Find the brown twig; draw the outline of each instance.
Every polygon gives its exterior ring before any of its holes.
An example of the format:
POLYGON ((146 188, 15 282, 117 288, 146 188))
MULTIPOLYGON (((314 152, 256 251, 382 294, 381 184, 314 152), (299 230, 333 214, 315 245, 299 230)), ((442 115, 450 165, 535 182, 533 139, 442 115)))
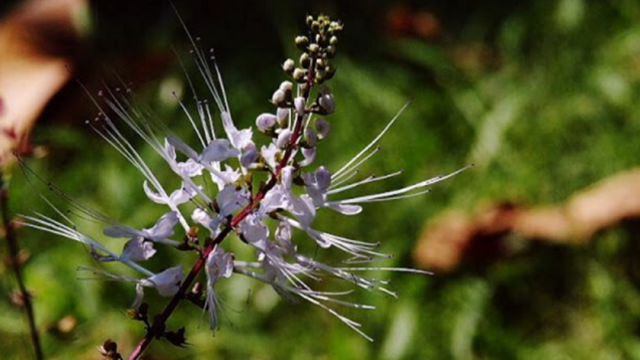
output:
POLYGON ((19 257, 19 246, 14 226, 8 211, 8 202, 9 196, 8 187, 4 179, 4 175, 0 170, 0 210, 2 213, 2 220, 5 231, 5 236, 9 253, 9 262, 14 273, 18 284, 27 315, 30 332, 31 340, 34 349, 36 360, 42 360, 44 358, 35 321, 35 316, 31 299, 31 296, 26 287, 22 276, 22 272, 19 257))

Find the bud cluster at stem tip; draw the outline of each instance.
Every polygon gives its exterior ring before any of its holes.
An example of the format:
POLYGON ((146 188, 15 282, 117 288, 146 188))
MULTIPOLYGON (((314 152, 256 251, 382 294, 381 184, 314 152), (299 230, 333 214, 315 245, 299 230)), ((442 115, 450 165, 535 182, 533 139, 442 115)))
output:
POLYGON ((312 74, 313 80, 316 84, 321 84, 330 79, 335 75, 336 70, 331 61, 336 54, 336 50, 338 42, 337 34, 341 31, 343 27, 341 23, 337 21, 333 21, 327 16, 321 15, 316 18, 309 16, 306 19, 306 23, 309 30, 309 36, 301 35, 296 37, 295 40, 296 47, 302 51, 297 68, 294 59, 287 59, 283 65, 283 70, 292 76, 293 80, 299 83, 303 83, 308 82, 309 74, 312 74))

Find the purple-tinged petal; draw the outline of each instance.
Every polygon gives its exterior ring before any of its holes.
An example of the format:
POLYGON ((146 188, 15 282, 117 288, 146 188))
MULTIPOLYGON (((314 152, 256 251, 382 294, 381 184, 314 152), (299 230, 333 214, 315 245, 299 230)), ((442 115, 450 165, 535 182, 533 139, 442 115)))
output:
POLYGON ((239 150, 231 148, 228 139, 217 139, 210 142, 209 144, 204 150, 200 158, 200 161, 205 163, 218 162, 240 155, 239 150))
POLYGON ((277 147, 282 149, 286 147, 289 143, 291 139, 293 132, 289 129, 283 129, 278 136, 276 143, 277 147))
POLYGON ((167 239, 174 234, 173 227, 179 222, 179 218, 177 212, 173 211, 162 216, 152 228, 148 229, 144 229, 142 232, 145 238, 155 241, 161 241, 167 239))
POLYGON ((257 117, 256 121, 256 125, 259 130, 264 133, 270 130, 275 126, 277 122, 277 118, 276 115, 268 113, 262 113, 257 117))
POLYGON ((156 252, 153 246, 153 242, 149 241, 145 241, 142 237, 136 237, 131 239, 125 243, 123 250, 122 256, 129 259, 133 261, 145 261, 152 257, 156 252))
POLYGON ((358 214, 362 212, 362 207, 358 205, 340 204, 332 204, 328 205, 329 208, 345 215, 354 215, 358 214))
POLYGON ((142 285, 148 286, 155 287, 160 295, 166 297, 172 296, 176 294, 179 289, 179 285, 183 278, 182 269, 182 265, 180 265, 175 267, 169 268, 160 273, 154 275, 148 278, 141 281, 142 285))
POLYGON ((159 193, 156 192, 152 190, 149 186, 147 181, 145 180, 143 184, 144 191, 148 198, 155 203, 164 205, 167 204, 167 198, 159 193))

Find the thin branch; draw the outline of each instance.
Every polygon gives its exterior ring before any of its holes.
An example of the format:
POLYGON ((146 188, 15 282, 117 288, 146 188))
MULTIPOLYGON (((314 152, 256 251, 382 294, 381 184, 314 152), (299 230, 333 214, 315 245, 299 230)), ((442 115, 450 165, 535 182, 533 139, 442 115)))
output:
POLYGON ((36 359, 40 360, 44 359, 38 332, 35 321, 35 316, 30 294, 27 289, 23 280, 21 266, 19 258, 19 246, 14 225, 9 214, 8 208, 9 190, 4 178, 4 174, 0 170, 0 210, 2 213, 2 220, 5 231, 5 236, 9 253, 9 262, 16 278, 27 315, 30 332, 31 341, 34 349, 36 359))

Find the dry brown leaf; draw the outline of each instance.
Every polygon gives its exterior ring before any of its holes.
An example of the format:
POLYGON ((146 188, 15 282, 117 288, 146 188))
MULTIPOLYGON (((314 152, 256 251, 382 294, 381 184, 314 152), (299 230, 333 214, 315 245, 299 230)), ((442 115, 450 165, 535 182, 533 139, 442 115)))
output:
POLYGON ((29 134, 38 117, 48 102, 70 78, 74 62, 73 58, 79 43, 78 31, 74 24, 74 18, 87 7, 87 0, 32 0, 17 9, 0 23, 0 165, 4 166, 13 159, 12 152, 27 151, 29 134))
POLYGON ((496 240, 503 241, 507 235, 516 234, 524 238, 557 243, 580 244, 588 242, 597 232, 630 218, 640 218, 640 168, 612 176, 576 194, 563 204, 556 206, 547 206, 529 209, 525 207, 506 203, 482 206, 471 215, 460 212, 448 212, 428 223, 421 234, 414 252, 415 261, 423 268, 444 271, 454 270, 465 258, 477 257, 478 250, 489 258, 505 253, 496 240))

